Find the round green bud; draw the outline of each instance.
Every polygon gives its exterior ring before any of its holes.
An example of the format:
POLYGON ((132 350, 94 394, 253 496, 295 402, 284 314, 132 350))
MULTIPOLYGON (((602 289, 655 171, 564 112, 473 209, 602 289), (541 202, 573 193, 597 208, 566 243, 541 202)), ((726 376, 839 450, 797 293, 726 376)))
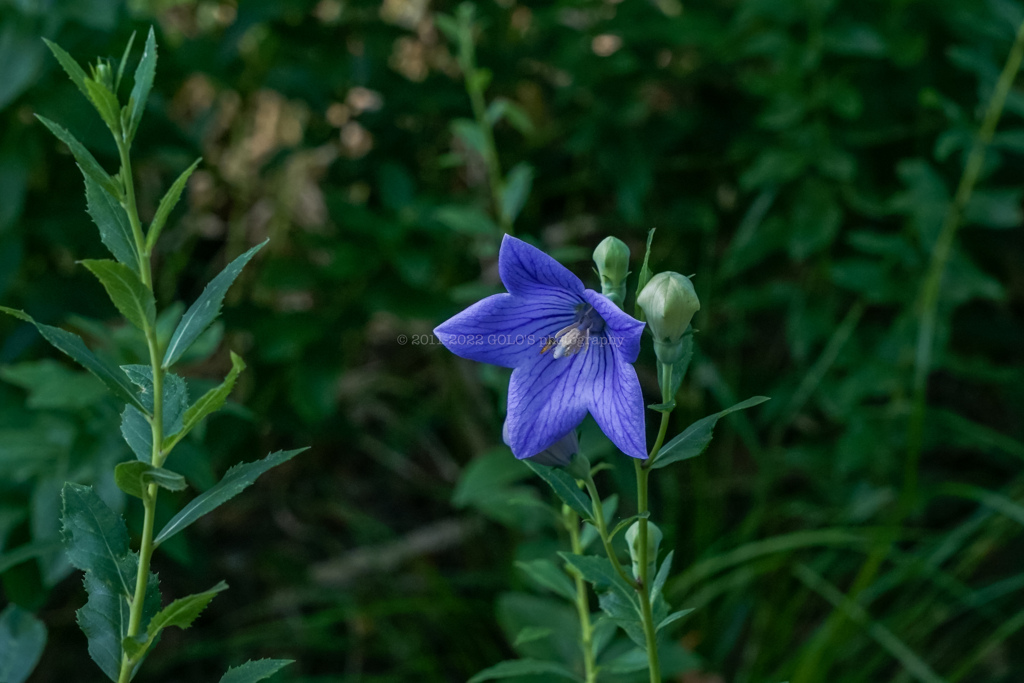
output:
POLYGON ((637 297, 637 302, 643 311, 655 340, 655 350, 659 360, 667 365, 677 361, 682 354, 682 346, 680 340, 688 327, 695 312, 700 309, 700 303, 690 279, 675 272, 661 272, 652 278, 637 297))
POLYGON ((601 281, 602 293, 621 307, 625 298, 626 278, 629 273, 630 250, 623 241, 613 236, 608 236, 594 249, 593 258, 601 281))
MULTIPOLYGON (((625 535, 632 562, 632 569, 634 577, 639 579, 641 575, 640 570, 639 519, 628 528, 625 535)), ((663 536, 661 530, 652 522, 648 521, 647 543, 648 547, 647 558, 649 569, 655 565, 658 552, 663 536)))

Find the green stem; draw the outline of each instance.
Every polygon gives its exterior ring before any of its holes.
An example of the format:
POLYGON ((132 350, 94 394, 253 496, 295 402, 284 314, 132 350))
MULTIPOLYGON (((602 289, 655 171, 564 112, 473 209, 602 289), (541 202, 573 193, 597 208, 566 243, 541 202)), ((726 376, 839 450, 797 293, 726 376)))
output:
MULTIPOLYGON (((597 672, 596 659, 593 647, 593 635, 587 586, 581 574, 570 566, 569 571, 573 575, 576 591, 576 606, 581 629, 581 647, 584 661, 585 683, 597 683, 597 672)), ((583 549, 580 536, 578 515, 568 505, 563 505, 563 520, 566 528, 570 535, 572 552, 576 555, 583 555, 583 549)))
POLYGON ((1006 98, 1024 59, 1024 22, 1022 22, 987 107, 983 121, 969 153, 953 202, 947 211, 942 229, 933 249, 920 300, 920 325, 918 333, 914 373, 914 397, 909 434, 904 484, 900 502, 904 515, 914 507, 917 496, 918 468, 923 442, 927 387, 934 349, 934 340, 937 323, 939 298, 943 276, 963 214, 982 170, 986 150, 991 141, 1005 104, 1006 98))
MULTIPOLYGON (((153 541, 156 502, 159 489, 156 484, 150 484, 143 499, 144 511, 143 529, 139 552, 139 560, 135 591, 131 601, 127 637, 138 636, 141 627, 151 559, 154 548, 153 541)), ((150 417, 152 444, 151 465, 161 466, 165 457, 162 449, 163 437, 163 388, 164 372, 162 367, 159 344, 155 328, 146 320, 144 328, 150 359, 153 383, 153 411, 150 417)), ((125 188, 125 201, 124 208, 129 218, 139 255, 139 262, 142 281, 149 290, 153 291, 150 252, 147 247, 137 210, 130 159, 126 145, 119 144, 122 169, 121 174, 125 188)), ((118 683, 128 683, 138 661, 123 654, 118 683)))
MULTIPOLYGON (((648 520, 643 516, 639 521, 638 548, 639 575, 636 589, 640 600, 644 633, 649 664, 650 679, 651 683, 661 683, 660 665, 657 648, 656 628, 654 623, 649 590, 649 571, 648 520)), ((648 511, 648 478, 651 471, 642 465, 640 460, 634 461, 637 478, 638 513, 642 514, 648 511)), ((661 444, 655 444, 659 449, 661 444)))
POLYGON ((588 475, 588 479, 584 482, 592 501, 593 514, 604 549, 613 567, 618 574, 627 584, 635 586, 636 582, 634 578, 628 575, 623 568, 616 555, 611 544, 611 539, 604 516, 600 497, 592 477, 588 475))

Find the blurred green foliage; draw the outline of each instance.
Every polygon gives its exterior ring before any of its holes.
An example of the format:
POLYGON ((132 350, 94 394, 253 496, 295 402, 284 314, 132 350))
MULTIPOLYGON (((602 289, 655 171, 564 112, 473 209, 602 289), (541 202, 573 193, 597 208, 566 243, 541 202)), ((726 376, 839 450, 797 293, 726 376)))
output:
MULTIPOLYGON (((533 166, 532 191, 516 220, 517 234, 535 240, 584 276, 591 248, 612 233, 640 254, 648 228, 658 227, 651 267, 692 273, 701 302, 693 365, 679 397, 675 429, 752 394, 773 396, 761 409, 728 417, 706 455, 658 473, 652 496, 679 575, 666 588, 673 604, 698 608, 675 631, 707 683, 783 681, 817 656, 808 680, 850 683, 882 680, 1017 681, 1024 675, 1021 525, 1024 521, 1024 241, 1023 237, 1024 89, 1013 88, 943 278, 917 497, 869 586, 849 605, 843 598, 872 550, 885 543, 905 483, 921 284, 969 147, 1024 12, 1019 2, 775 0, 682 3, 677 0, 514 2, 480 2, 477 63, 492 73, 485 97, 515 103, 529 122, 508 116, 494 128, 501 167, 533 166), (833 612, 846 615, 822 646, 822 626, 833 612)), ((208 488, 227 464, 307 442, 315 448, 166 548, 176 557, 157 569, 170 598, 224 575, 231 585, 182 642, 155 652, 146 664, 153 679, 207 678, 251 654, 295 658, 281 680, 454 681, 510 656, 562 644, 536 640, 512 647, 518 624, 565 619, 514 564, 548 555, 556 547, 550 519, 528 501, 549 500, 500 445, 502 375, 460 361, 427 340, 434 323, 499 286, 494 263, 498 241, 484 161, 451 123, 473 117, 455 54, 431 19, 452 3, 420 0, 215 1, 5 0, 0 3, 0 300, 47 323, 70 325, 118 362, 138 362, 141 350, 131 331, 102 324, 116 314, 79 260, 104 254, 85 211, 78 169, 32 114, 62 121, 110 168, 116 156, 100 121, 79 99, 40 38, 55 40, 81 60, 119 55, 130 34, 156 24, 161 46, 157 81, 135 147, 140 211, 151 218, 162 192, 197 155, 205 158, 163 234, 161 304, 190 300, 225 263, 268 236, 274 238, 227 299, 225 322, 186 373, 198 387, 231 368, 222 333, 252 368, 238 380, 245 403, 181 444, 176 465, 198 490, 208 488)), ((130 453, 116 435, 116 408, 90 378, 54 356, 29 326, 0 319, 0 561, 4 597, 38 614, 51 632, 35 681, 75 678, 86 662, 84 642, 71 620, 83 596, 54 545, 60 482, 92 483, 114 505, 121 494, 96 474, 130 453), (10 565, 7 558, 28 546, 38 561, 10 565)), ((640 380, 657 397, 652 356, 643 355, 640 380)), ((600 476, 629 482, 619 467, 600 476)))

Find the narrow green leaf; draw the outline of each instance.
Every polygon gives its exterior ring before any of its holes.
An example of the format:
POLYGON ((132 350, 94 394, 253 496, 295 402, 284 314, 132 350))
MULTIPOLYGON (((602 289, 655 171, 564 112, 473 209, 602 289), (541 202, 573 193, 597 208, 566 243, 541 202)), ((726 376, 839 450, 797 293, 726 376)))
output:
POLYGON ((36 667, 45 646, 47 635, 47 630, 44 624, 31 613, 14 604, 9 604, 0 615, 0 680, 4 683, 23 683, 36 667))
POLYGON ((124 492, 137 498, 145 499, 148 485, 152 483, 171 491, 178 491, 183 490, 188 486, 183 476, 175 472, 136 460, 120 463, 115 468, 115 483, 124 492))
POLYGON ((133 31, 126 46, 119 64, 115 82, 115 95, 119 89, 128 57, 133 46, 136 36, 136 32, 133 31))
POLYGON ((656 631, 659 631, 664 628, 692 613, 695 610, 691 608, 677 611, 669 615, 656 625, 656 631))
POLYGON ((517 648, 523 644, 547 638, 553 634, 552 628, 532 626, 526 626, 516 636, 513 646, 517 648))
POLYGON ((668 552, 659 569, 651 586, 650 594, 652 602, 659 593, 660 594, 669 576, 674 556, 674 550, 668 552))
POLYGON ((486 158, 486 150, 487 148, 485 136, 479 125, 475 121, 468 119, 456 119, 451 122, 450 126, 453 134, 460 139, 466 145, 482 157, 486 158))
POLYGON ((222 303, 227 291, 244 267, 261 248, 266 245, 267 240, 246 252, 234 260, 208 284, 196 302, 187 310, 171 338, 163 360, 163 367, 167 368, 174 364, 199 336, 219 314, 222 303))
POLYGON ((157 52, 154 29, 151 27, 147 37, 143 54, 134 74, 134 84, 128 104, 130 114, 127 129, 124 133, 126 141, 130 143, 133 140, 143 113, 154 80, 157 57, 157 52))
POLYGON ((255 683, 270 677, 295 660, 285 660, 263 659, 259 660, 249 661, 242 665, 230 668, 220 680, 220 683, 255 683))
POLYGON ((637 601, 628 599, 617 591, 610 591, 599 594, 599 605, 609 620, 618 627, 624 630, 633 642, 646 651, 646 639, 640 610, 637 601))
POLYGON ((591 520, 593 516, 590 499, 580 489, 573 478, 561 468, 539 465, 527 459, 524 461, 528 467, 546 481, 560 499, 572 508, 585 520, 591 520))
POLYGON ((107 86, 90 78, 86 78, 85 83, 89 99, 96 109, 102 119, 115 136, 119 138, 120 126, 120 106, 116 97, 107 86))
POLYGON ((139 257, 132 229, 127 215, 124 209, 108 192, 104 190, 89 176, 85 175, 84 180, 85 184, 88 213, 98 228, 102 242, 116 259, 137 274, 139 273, 139 257))
POLYGON ((636 606, 636 593, 632 586, 626 583, 623 579, 615 570, 608 558, 594 555, 577 555, 566 552, 558 552, 565 562, 579 571, 582 577, 597 588, 605 588, 617 593, 632 605, 636 606))
POLYGON ((522 161, 512 168, 508 174, 502 194, 502 211, 510 223, 515 221, 525 204, 531 190, 534 174, 533 167, 522 161))
MULTIPOLYGON (((653 272, 649 265, 649 261, 651 249, 655 228, 652 228, 648 233, 645 254, 642 266, 638 275, 636 293, 637 297, 653 276, 653 272)), ((641 321, 645 321, 644 313, 638 304, 635 304, 634 311, 634 317, 641 321)))
POLYGON ((246 367, 242 358, 231 351, 232 369, 221 384, 207 392, 184 412, 183 425, 178 432, 174 433, 165 440, 165 446, 170 443, 177 443, 206 417, 223 407, 234 386, 239 375, 246 367))
POLYGON ((0 575, 15 566, 36 558, 49 555, 63 548, 63 542, 51 539, 32 542, 0 554, 0 575))
POLYGON ((60 125, 40 115, 36 115, 37 119, 41 121, 56 137, 67 145, 84 175, 92 179, 98 186, 106 191, 113 197, 119 200, 121 193, 118 185, 112 177, 106 172, 95 158, 73 135, 60 125))
POLYGON ((527 562, 518 560, 515 565, 520 569, 539 586, 571 601, 576 601, 576 589, 568 575, 551 561, 543 558, 527 562))
MULTIPOLYGON (((142 412, 131 406, 127 406, 122 414, 121 433, 140 462, 151 463, 153 453, 152 428, 148 419, 142 412)), ((164 373, 162 408, 164 433, 179 431, 182 427, 184 414, 188 405, 188 397, 187 386, 183 378, 172 373, 164 373)), ((146 414, 151 414, 153 410, 154 385, 152 379, 152 367, 144 365, 126 365, 121 368, 132 382, 140 388, 140 395, 146 414)))
POLYGON ((121 432, 123 437, 139 461, 147 463, 152 460, 152 428, 150 423, 141 411, 132 406, 126 406, 122 413, 121 432))
POLYGON ((36 322, 33 318, 22 311, 0 306, 0 312, 6 313, 34 325, 43 337, 56 348, 69 356, 100 379, 114 394, 131 405, 145 410, 127 376, 121 371, 108 365, 91 352, 79 336, 58 328, 36 322))
POLYGON ((89 94, 86 88, 85 83, 87 76, 85 72, 73 57, 58 45, 45 38, 42 39, 54 55, 64 70, 76 86, 87 99, 89 94))
POLYGON ((84 260, 80 262, 94 274, 104 287, 115 306, 137 329, 144 330, 155 325, 155 300, 152 292, 142 284, 135 272, 126 265, 109 260, 84 260))
POLYGON ((125 638, 122 643, 125 652, 130 658, 137 660, 148 650, 164 628, 171 627, 177 627, 183 629, 189 628, 194 621, 218 593, 227 589, 228 585, 221 580, 216 586, 205 592, 184 597, 174 601, 169 605, 158 612, 151 618, 144 638, 125 638))
POLYGON ((161 200, 153 220, 150 225, 147 237, 147 249, 153 249, 171 212, 178 202, 189 178, 200 162, 201 158, 195 160, 175 181, 161 200))
POLYGON ((279 451, 271 454, 262 460, 250 463, 237 464, 228 470, 223 479, 214 486, 194 499, 169 521, 154 540, 154 545, 159 545, 194 522, 201 517, 235 496, 243 490, 254 483, 257 478, 268 470, 285 462, 307 449, 303 448, 289 451, 279 451))
POLYGON ((676 462, 698 456, 705 450, 712 440, 714 428, 720 418, 731 413, 760 404, 771 399, 763 396, 755 396, 720 412, 706 417, 693 423, 685 430, 666 444, 660 451, 651 467, 660 468, 676 462))
POLYGON ((578 681, 583 680, 562 664, 555 662, 530 659, 519 659, 503 661, 480 672, 469 679, 468 683, 478 683, 485 681, 529 675, 551 674, 578 681))

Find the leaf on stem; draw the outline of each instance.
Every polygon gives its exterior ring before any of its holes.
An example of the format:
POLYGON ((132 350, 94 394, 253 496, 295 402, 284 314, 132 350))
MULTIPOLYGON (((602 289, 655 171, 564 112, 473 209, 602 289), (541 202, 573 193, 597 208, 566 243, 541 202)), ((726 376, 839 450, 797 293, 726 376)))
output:
POLYGON ((85 81, 85 86, 88 93, 88 98, 104 122, 117 139, 119 135, 121 126, 120 119, 120 106, 116 97, 106 85, 88 77, 85 81))
POLYGON ((85 85, 87 77, 86 73, 73 57, 58 45, 43 37, 44 42, 51 51, 72 81, 85 97, 90 97, 85 85))
POLYGON ((185 411, 181 428, 176 432, 165 438, 165 445, 178 442, 206 417, 222 408, 231 392, 240 373, 244 370, 246 366, 242 358, 231 351, 232 369, 221 384, 207 392, 185 411))
POLYGON ((157 57, 157 52, 154 29, 151 27, 147 37, 143 54, 134 74, 134 85, 130 97, 128 105, 129 110, 128 127, 124 132, 125 140, 129 143, 133 140, 143 113, 154 80, 157 57))
POLYGON ((34 325, 43 337, 52 345, 69 356, 100 379, 114 394, 132 406, 145 410, 133 386, 123 372, 108 365, 89 350, 81 338, 74 334, 59 328, 39 323, 22 311, 0 306, 0 311, 34 325))
POLYGON ((163 367, 167 368, 174 364, 219 314, 222 303, 227 291, 245 266, 260 249, 267 244, 267 240, 252 248, 234 260, 208 284, 196 302, 187 310, 171 338, 163 360, 163 367))
POLYGON ((122 644, 125 652, 132 660, 138 660, 148 650, 164 628, 171 627, 177 627, 183 629, 189 628, 194 621, 218 593, 229 588, 226 582, 222 581, 206 592, 190 595, 174 601, 154 615, 150 620, 144 636, 133 638, 125 638, 122 644))
POLYGON ((179 176, 168 190, 161 200, 155 215, 150 225, 146 240, 147 249, 152 249, 156 243, 172 210, 178 203, 189 178, 202 159, 198 158, 183 172, 179 176))
POLYGON ((527 562, 518 560, 515 565, 520 569, 537 585, 571 601, 576 601, 576 589, 568 575, 550 560, 542 558, 527 562))
POLYGON ((293 663, 294 660, 261 659, 247 662, 237 667, 230 668, 220 680, 220 683, 255 683, 270 677, 289 664, 293 663))
POLYGON ((154 545, 160 544, 190 525, 202 516, 215 509, 254 483, 257 478, 268 470, 285 462, 308 448, 304 448, 288 451, 279 451, 271 454, 262 460, 250 463, 240 463, 229 469, 222 480, 205 492, 196 497, 171 519, 154 540, 154 545))
POLYGON ((82 260, 82 264, 93 273, 104 287, 115 306, 136 328, 143 331, 148 327, 155 326, 155 302, 153 294, 139 279, 134 270, 123 264, 108 260, 82 260))
POLYGON ((589 521, 593 519, 590 499, 580 489, 573 478, 561 468, 539 465, 529 460, 525 460, 526 465, 548 483, 560 499, 574 510, 585 520, 589 521))
POLYGON ((477 673, 467 683, 478 683, 485 681, 530 675, 552 674, 573 680, 582 680, 562 664, 555 662, 531 659, 506 660, 477 673))
POLYGON ((119 88, 127 61, 129 55, 133 46, 136 37, 136 33, 134 30, 131 35, 121 58, 117 72, 115 83, 115 95, 119 88))
POLYGON ((187 486, 183 476, 172 471, 139 461, 129 461, 118 464, 115 468, 115 481, 117 486, 126 493, 137 498, 143 499, 147 498, 147 487, 152 483, 171 491, 177 491, 184 490, 187 486))
POLYGON ((119 199, 121 194, 119 186, 111 176, 106 172, 95 158, 73 135, 60 125, 40 115, 36 115, 37 119, 41 121, 56 137, 67 145, 83 174, 94 181, 98 186, 107 192, 113 197, 119 199))
MULTIPOLYGON (((172 373, 164 373, 162 409, 164 433, 173 433, 181 430, 188 402, 187 386, 183 378, 172 373)), ((152 459, 152 427, 148 419, 142 412, 128 405, 122 413, 121 433, 139 461, 149 463, 152 459)), ((147 414, 152 414, 154 390, 152 368, 144 365, 127 365, 122 367, 126 374, 141 390, 140 396, 147 414)))
POLYGON ((673 463, 698 456, 705 450, 712 440, 714 428, 720 418, 731 413, 760 404, 771 399, 763 396, 756 396, 717 413, 706 417, 693 423, 685 430, 662 447, 651 467, 653 469, 661 468, 673 463))
POLYGON ((99 230, 102 242, 116 259, 137 274, 139 273, 139 258, 130 222, 126 213, 119 203, 108 192, 104 190, 89 176, 85 176, 87 210, 99 230))
POLYGON ((0 681, 7 683, 23 683, 36 667, 45 646, 47 635, 47 630, 44 624, 31 613, 12 603, 7 606, 0 615, 0 681))
MULTIPOLYGON (((636 293, 637 297, 653 276, 653 272, 649 265, 649 261, 651 249, 655 228, 652 228, 648 233, 646 244, 646 250, 642 266, 638 275, 636 293)), ((638 303, 634 305, 634 317, 641 321, 645 321, 644 314, 638 303)))
POLYGON ((529 164, 522 162, 512 168, 508 174, 502 194, 501 209, 509 223, 513 223, 518 216, 526 202, 530 192, 534 176, 534 170, 529 164))

